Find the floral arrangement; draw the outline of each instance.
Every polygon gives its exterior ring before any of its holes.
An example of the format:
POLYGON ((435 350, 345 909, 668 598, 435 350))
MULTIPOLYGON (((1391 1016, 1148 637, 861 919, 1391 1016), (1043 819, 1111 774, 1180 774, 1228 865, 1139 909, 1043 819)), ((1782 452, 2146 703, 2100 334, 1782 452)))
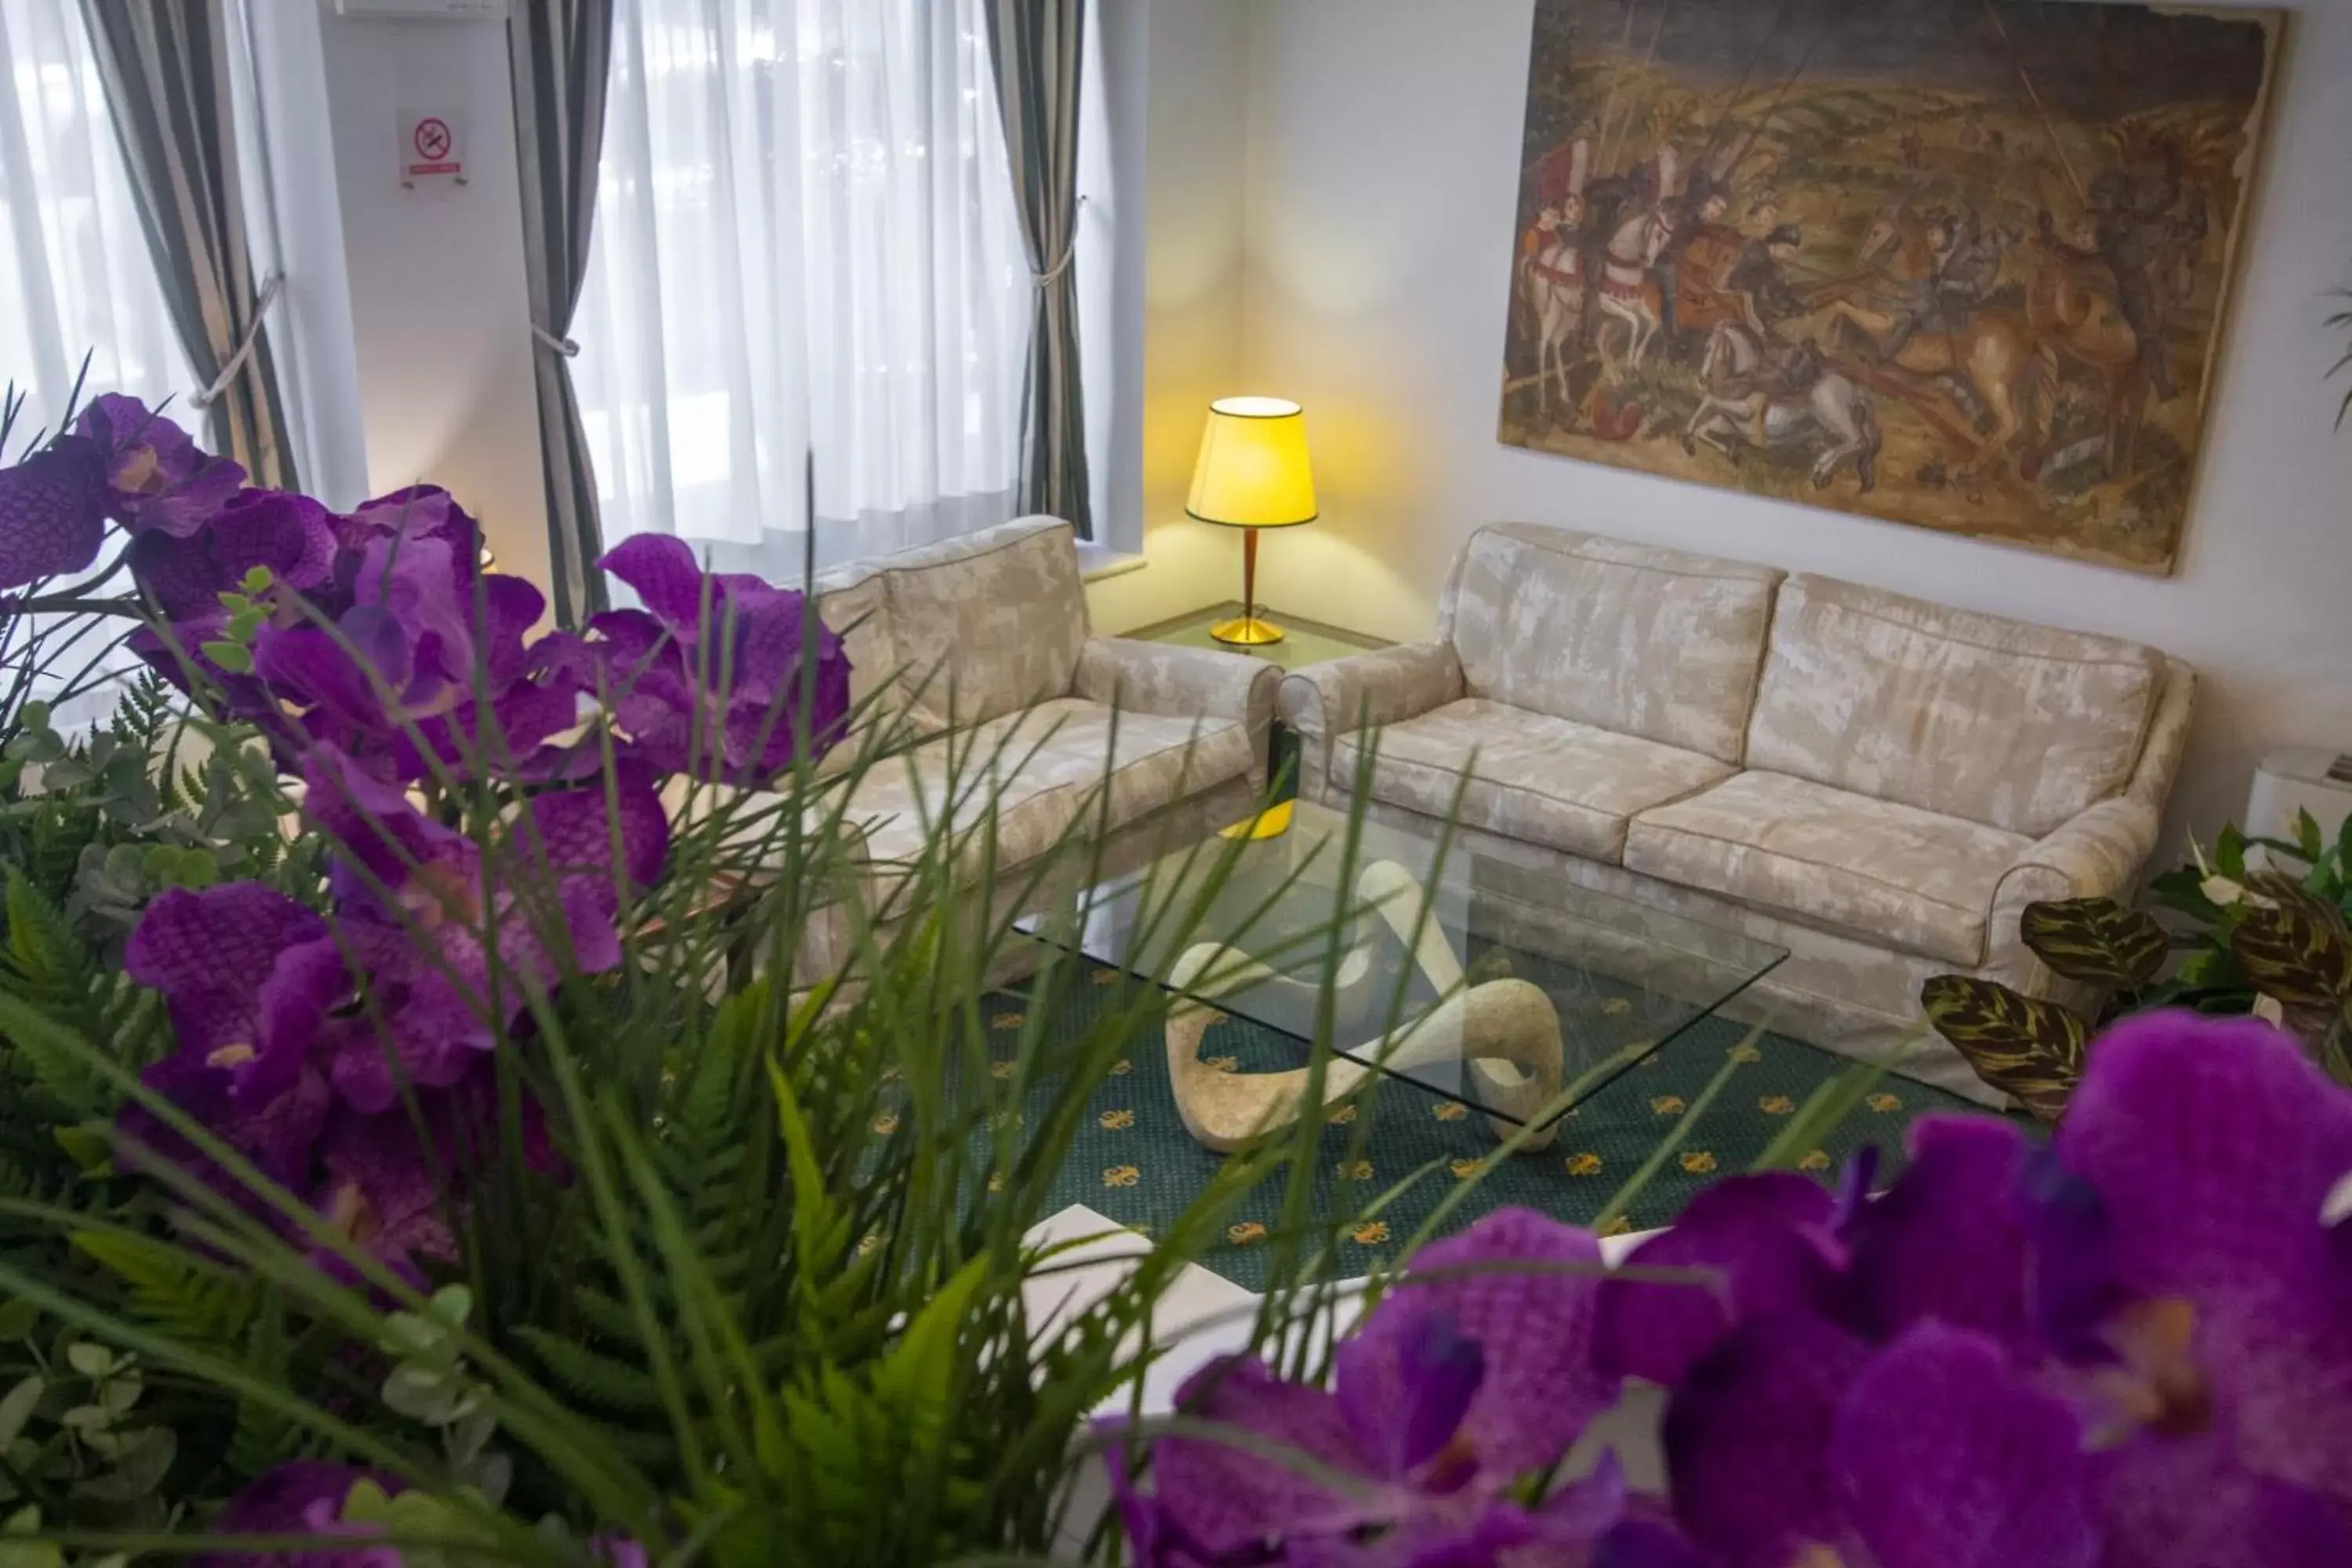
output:
MULTIPOLYGON (((481 570, 478 526, 443 489, 414 486, 337 516, 308 496, 247 487, 236 464, 204 454, 180 427, 130 397, 95 398, 66 436, 0 477, 0 583, 13 587, 90 567, 111 519, 125 536, 121 562, 157 620, 131 634, 131 647, 219 716, 252 722, 306 789, 303 819, 333 847, 326 908, 318 910, 258 880, 167 890, 149 906, 128 943, 126 973, 164 997, 179 1048, 142 1073, 144 1084, 390 1265, 415 1274, 413 1253, 455 1262, 428 1149, 488 1115, 488 1052, 564 974, 601 974, 623 961, 615 917, 663 872, 670 826, 656 788, 663 775, 766 780, 837 740, 848 704, 846 654, 795 594, 749 577, 705 577, 682 541, 639 537, 602 562, 647 606, 598 616, 586 635, 534 632, 546 604, 530 582, 481 570), (474 786, 488 800, 496 831, 478 837, 434 805, 474 786)), ((135 1102, 125 1127, 135 1144, 218 1182, 226 1173, 135 1102)), ((53 609, 87 601, 72 590, 47 597, 53 609)))
POLYGON ((2306 1568, 2352 1562, 2352 1099, 2270 1026, 2170 1012, 2138 1016, 2105 1033, 2050 1145, 1995 1118, 1930 1118, 1915 1125, 1911 1165, 1884 1194, 1866 1199, 1867 1163, 1836 1194, 1789 1173, 1727 1179, 1609 1271, 1593 1237, 1526 1211, 1506 1211, 1421 1252, 1332 1354, 1330 1381, 1284 1379, 1253 1356, 1213 1363, 1181 1391, 1174 1429, 1132 1428, 1110 1453, 1126 1534, 1142 1563, 1570 1564, 1673 1568, 2306 1568), (1613 1458, 1572 1465, 1577 1441, 1633 1379, 1664 1387, 1664 1497, 1631 1494, 1613 1458))
MULTIPOLYGON (((989 1072, 977 1020, 1010 929, 951 917, 970 842, 943 826, 901 872, 887 921, 859 909, 846 799, 892 743, 852 711, 841 642, 794 591, 703 571, 676 541, 631 540, 604 559, 639 606, 548 632, 535 589, 481 567, 478 527, 446 491, 416 486, 339 514, 305 497, 256 489, 151 409, 103 397, 0 474, 0 1552, 89 1568, 150 1551, 380 1563, 918 1562, 1047 1551, 1061 1540, 1090 1414, 1133 1383, 1156 1298, 1263 1182, 1288 1184, 1262 1337, 1276 1343, 1330 1300, 1328 1241, 1358 1216, 1307 1212, 1320 1136, 1312 1121, 1229 1161, 1124 1284, 1037 1327, 1022 1289, 1055 1263, 1028 1242, 1091 1095, 1165 1019, 1158 987, 1096 988, 1049 955, 1029 988, 1020 1060, 989 1072), (62 734, 37 696, 66 643, 104 622, 149 666, 104 731, 62 734), (855 985, 794 973, 810 930, 834 914, 855 985)), ((1875 1197, 1865 1163, 1834 1194, 1790 1173, 1729 1179, 1612 1269, 1591 1234, 1511 1210, 1418 1251, 1320 1371, 1229 1357, 1191 1380, 1174 1420, 1124 1422, 1107 1436, 1123 1540, 1143 1563, 2200 1568, 2352 1562, 2351 1095, 2266 1026, 2152 1012, 2096 1039, 2051 1143, 1991 1118, 1920 1123, 1906 1173, 1875 1197), (1663 1496, 1637 1491, 1596 1439, 1634 1383, 1664 1389, 1663 1496)))
MULTIPOLYGON (((843 644, 801 592, 703 570, 677 540, 633 538, 599 563, 635 598, 578 630, 545 630, 537 590, 482 566, 479 528, 450 494, 418 485, 339 513, 303 495, 257 489, 152 409, 102 396, 0 470, 0 842, 11 859, 0 930, 0 1552, 109 1568, 129 1552, 334 1557, 635 1564, 677 1552, 726 1563, 918 1561, 1048 1546, 1086 1416, 1131 1377, 1153 1299, 1261 1183, 1314 1162, 1312 1130, 1230 1162, 1128 1282, 1041 1329, 1028 1322, 1022 1286, 1051 1263, 1029 1241, 1086 1106, 1168 1005, 1153 986, 1105 991, 1051 957, 1028 985, 1020 1058, 1003 1078, 982 1069, 990 977, 1013 932, 1004 920, 950 919, 979 829, 939 826, 872 908, 849 799, 904 740, 853 710, 843 644), (68 733, 54 704, 113 680, 123 700, 99 731, 68 733), (801 969, 820 921, 838 961, 801 969), (146 668, 126 679, 103 656, 118 641, 146 668)), ((1303 1222, 1286 1240, 1304 1278, 1349 1215, 1303 1222)))

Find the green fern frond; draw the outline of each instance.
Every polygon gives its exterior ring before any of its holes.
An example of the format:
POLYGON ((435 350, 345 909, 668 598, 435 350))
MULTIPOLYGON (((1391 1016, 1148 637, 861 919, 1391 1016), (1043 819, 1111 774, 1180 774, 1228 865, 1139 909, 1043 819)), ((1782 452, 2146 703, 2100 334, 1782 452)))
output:
POLYGON ((180 1248, 125 1231, 76 1231, 71 1239, 75 1249, 97 1262, 124 1286, 130 1316, 183 1343, 232 1355, 239 1352, 258 1303, 258 1289, 252 1281, 194 1264, 180 1248))
MULTIPOLYGON (((16 868, 10 867, 1 906, 7 926, 5 948, 0 948, 0 987, 52 1022, 133 1069, 157 1059, 170 1049, 170 1031, 161 998, 101 963, 73 930, 59 907, 16 868)), ((63 1121, 76 1121, 111 1115, 117 1096, 88 1060, 39 1037, 6 1040, 8 1058, 55 1101, 63 1121)))
POLYGON ((603 1408, 631 1414, 656 1414, 663 1409, 659 1387, 653 1376, 641 1369, 533 1325, 520 1325, 515 1331, 560 1386, 573 1396, 603 1408))

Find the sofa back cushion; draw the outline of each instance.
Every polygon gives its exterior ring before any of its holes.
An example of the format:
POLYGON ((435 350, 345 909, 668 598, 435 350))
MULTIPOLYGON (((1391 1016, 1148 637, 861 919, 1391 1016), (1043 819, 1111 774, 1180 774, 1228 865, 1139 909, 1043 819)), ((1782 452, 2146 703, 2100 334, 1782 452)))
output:
POLYGON ((1739 763, 1780 573, 1770 568, 1533 525, 1503 523, 1476 532, 1457 560, 1442 605, 1440 635, 1451 638, 1464 672, 1466 693, 1739 763))
MULTIPOLYGON (((851 665, 851 696, 853 704, 860 704, 886 687, 894 686, 899 660, 892 639, 885 579, 870 564, 861 563, 818 574, 813 584, 817 613, 827 627, 842 637, 851 665)), ((882 706, 890 707, 890 699, 884 697, 882 706)))
POLYGON ((894 555, 876 564, 886 585, 890 637, 916 729, 926 733, 976 723, 1069 693, 1087 630, 1087 610, 1072 526, 1060 519, 1028 516, 950 542, 894 555))
POLYGON ((2162 679, 2163 657, 2143 646, 1959 610, 1827 578, 1798 574, 1782 585, 1747 752, 1747 764, 2039 838, 2125 784, 2137 761, 2162 679))

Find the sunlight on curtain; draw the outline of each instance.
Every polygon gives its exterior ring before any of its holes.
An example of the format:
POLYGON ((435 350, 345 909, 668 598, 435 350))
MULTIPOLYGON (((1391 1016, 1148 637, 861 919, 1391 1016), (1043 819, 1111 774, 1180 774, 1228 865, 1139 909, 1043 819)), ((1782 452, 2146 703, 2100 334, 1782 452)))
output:
POLYGON ((186 402, 197 386, 176 340, 131 196, 79 8, 74 0, 0 0, 0 75, 9 85, 9 102, 0 105, 0 209, 5 209, 7 239, 0 245, 0 375, 29 395, 17 438, 55 421, 86 352, 92 352, 87 392, 121 391, 154 402, 172 396, 181 424, 194 426, 196 416, 186 402))
POLYGON ((591 263, 572 334, 582 345, 573 371, 598 479, 606 544, 642 531, 681 535, 726 568, 797 577, 806 539, 803 459, 815 451, 820 566, 964 532, 1010 516, 1031 286, 1019 237, 978 0, 619 0, 591 263))
MULTIPOLYGON (((13 459, 35 432, 54 430, 86 353, 90 356, 83 396, 121 391, 171 408, 182 425, 195 429, 201 418, 187 402, 198 386, 178 342, 140 225, 77 0, 0 0, 0 79, 8 84, 7 102, 0 103, 0 213, 6 226, 0 245, 0 376, 26 396, 6 454, 13 459)), ((70 647, 34 689, 50 697, 104 646, 95 635, 70 647)), ((110 711, 112 693, 101 686, 58 712, 59 722, 75 727, 110 711)), ((119 652, 101 666, 119 672, 137 662, 119 652)))

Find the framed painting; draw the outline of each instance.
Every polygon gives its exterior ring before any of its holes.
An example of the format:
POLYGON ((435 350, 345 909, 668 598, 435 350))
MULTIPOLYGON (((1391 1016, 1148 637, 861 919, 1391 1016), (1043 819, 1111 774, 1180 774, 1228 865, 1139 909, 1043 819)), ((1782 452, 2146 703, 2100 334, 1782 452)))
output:
POLYGON ((2278 11, 1987 0, 1536 0, 1501 398, 1500 438, 1517 446, 2158 574, 2172 571, 2180 543, 2282 26, 2278 11))

